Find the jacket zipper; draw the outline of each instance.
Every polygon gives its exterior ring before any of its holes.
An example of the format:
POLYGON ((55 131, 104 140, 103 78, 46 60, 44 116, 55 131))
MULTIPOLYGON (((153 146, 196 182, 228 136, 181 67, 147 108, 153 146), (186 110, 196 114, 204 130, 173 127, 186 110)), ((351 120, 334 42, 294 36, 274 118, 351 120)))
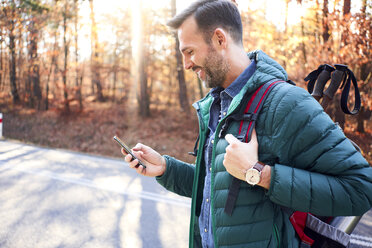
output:
MULTIPOLYGON (((215 159, 215 154, 216 142, 214 142, 212 151, 211 172, 211 195, 210 199, 211 203, 211 209, 213 213, 214 198, 213 187, 214 176, 213 171, 213 166, 215 159)), ((194 233, 194 222, 196 206, 196 198, 192 203, 192 217, 190 229, 189 247, 193 247, 194 233)), ((199 133, 205 130, 205 125, 203 121, 202 116, 200 112, 200 105, 198 101, 194 107, 196 108, 199 121, 199 128, 200 126, 199 133)), ((214 140, 216 141, 222 125, 221 125, 225 120, 236 108, 230 110, 228 114, 221 119, 216 128, 214 140)), ((215 220, 212 213, 211 217, 212 219, 212 228, 214 243, 216 248, 218 247, 216 240, 215 220)), ((205 135, 200 135, 199 147, 199 151, 203 151, 202 147, 203 148, 205 140, 205 135)), ((200 165, 201 155, 197 157, 196 165, 198 165, 199 170, 195 171, 198 181, 200 165)), ((192 195, 197 195, 198 182, 194 188, 192 195)))
POLYGON ((215 160, 215 152, 216 144, 217 144, 216 140, 219 139, 219 134, 222 126, 222 122, 223 124, 225 120, 233 111, 230 111, 226 116, 221 119, 216 128, 215 134, 213 147, 212 152, 211 171, 211 198, 210 196, 212 215, 211 214, 212 222, 212 230, 213 234, 214 244, 216 248, 218 247, 216 239, 216 227, 215 220, 213 212, 214 198, 213 184, 214 180, 213 167, 215 160))
POLYGON ((281 247, 281 243, 278 229, 276 224, 274 222, 273 227, 274 238, 276 242, 276 247, 279 248, 281 247))
MULTIPOLYGON (((195 166, 194 184, 193 189, 192 196, 191 217, 190 224, 189 243, 189 247, 194 247, 194 229, 196 214, 196 206, 197 200, 196 200, 198 192, 199 176, 201 159, 202 155, 198 155, 197 158, 195 166)), ((205 135, 201 135, 205 130, 205 125, 200 112, 200 105, 198 101, 194 106, 196 109, 199 122, 199 131, 200 137, 198 150, 200 154, 204 145, 205 139, 205 135)))

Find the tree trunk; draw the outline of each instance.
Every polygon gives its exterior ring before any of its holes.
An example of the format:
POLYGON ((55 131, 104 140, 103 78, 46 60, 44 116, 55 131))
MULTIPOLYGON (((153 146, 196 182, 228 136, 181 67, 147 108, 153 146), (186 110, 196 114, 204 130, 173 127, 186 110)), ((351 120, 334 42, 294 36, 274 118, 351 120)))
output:
POLYGON ((324 0, 323 3, 323 41, 325 44, 328 40, 330 36, 329 34, 328 17, 329 10, 328 9, 328 0, 324 0))
POLYGON ((150 115, 149 101, 148 86, 147 74, 146 69, 145 62, 143 56, 142 57, 140 60, 139 71, 140 91, 140 99, 139 103, 140 107, 139 112, 140 110, 140 115, 143 117, 149 117, 150 115))
POLYGON ((14 33, 15 25, 15 19, 14 21, 15 15, 15 11, 14 0, 11 1, 12 7, 12 14, 11 18, 9 22, 9 47, 10 53, 9 74, 10 78, 11 94, 13 99, 13 103, 17 104, 18 103, 20 102, 20 98, 18 92, 16 80, 17 80, 16 75, 16 59, 15 42, 15 38, 16 38, 14 33))
MULTIPOLYGON (((304 39, 302 39, 301 44, 302 51, 304 62, 304 68, 306 71, 307 62, 307 58, 306 45, 304 41, 304 39)), ((302 16, 301 19, 301 29, 302 37, 305 38, 305 26, 304 21, 302 16)))
POLYGON ((364 124, 364 119, 363 115, 365 110, 363 106, 362 106, 359 111, 359 112, 357 116, 357 131, 361 133, 365 133, 364 124))
MULTIPOLYGON (((58 44, 58 31, 60 23, 57 20, 56 25, 53 30, 54 42, 51 55, 50 67, 47 78, 46 85, 45 97, 44 102, 45 106, 45 110, 48 110, 49 108, 49 95, 50 87, 49 88, 50 79, 53 72, 54 81, 53 79, 54 87, 57 83, 56 80, 56 76, 58 72, 57 65, 58 44), (54 73, 53 70, 53 66, 54 68, 54 73)), ((54 92, 52 92, 54 97, 54 92)), ((52 6, 53 7, 56 5, 52 6)))
POLYGON ((16 63, 15 44, 15 36, 11 33, 9 37, 9 41, 10 57, 10 65, 9 63, 10 69, 10 76, 11 94, 13 99, 13 103, 18 103, 21 101, 20 100, 17 88, 16 77, 16 63))
POLYGON ((0 91, 2 91, 3 81, 3 68, 4 70, 3 61, 3 40, 4 42, 3 36, 4 38, 3 26, 1 26, 0 29, 0 91))
POLYGON ((169 69, 168 74, 168 90, 166 94, 167 97, 166 104, 170 106, 172 101, 173 91, 172 89, 174 88, 173 85, 173 71, 174 63, 172 63, 172 60, 168 60, 168 64, 167 64, 169 69))
POLYGON ((30 94, 31 92, 30 99, 32 104, 31 107, 35 107, 34 104, 36 101, 37 109, 40 110, 41 108, 41 103, 42 97, 40 85, 40 79, 39 66, 37 46, 38 46, 38 31, 36 25, 37 25, 37 21, 35 17, 31 17, 30 22, 28 26, 29 34, 29 66, 28 79, 30 83, 31 89, 32 87, 30 94))
POLYGON ((118 52, 119 48, 119 43, 118 39, 119 39, 116 35, 116 39, 115 48, 113 54, 114 59, 113 57, 114 64, 112 70, 113 74, 112 91, 112 101, 115 102, 116 102, 116 91, 118 74, 119 60, 118 52))
POLYGON ((187 112, 185 113, 190 113, 190 108, 188 99, 187 90, 184 73, 182 58, 182 56, 179 50, 179 42, 178 37, 175 37, 176 41, 176 49, 177 67, 177 71, 179 86, 179 95, 180 105, 183 111, 187 112))
POLYGON ((58 78, 60 70, 59 65, 57 61, 58 61, 58 57, 56 53, 56 62, 54 66, 53 79, 52 87, 52 91, 53 99, 56 99, 57 98, 57 94, 56 92, 58 89, 58 84, 59 76, 58 78))
POLYGON ((49 108, 49 84, 51 75, 53 71, 53 67, 55 63, 56 58, 55 53, 56 50, 57 36, 55 31, 55 42, 53 48, 51 59, 50 67, 47 78, 46 85, 46 89, 44 102, 45 106, 45 110, 48 110, 49 108))
MULTIPOLYGON (((360 113, 357 117, 357 131, 360 133, 365 133, 364 124, 364 120, 361 116, 360 118, 360 113)), ((362 109, 363 108, 359 109, 362 110, 362 109)))
MULTIPOLYGON (((179 85, 179 99, 181 108, 184 112, 188 113, 190 112, 190 108, 188 100, 187 90, 184 73, 182 58, 182 56, 179 49, 179 41, 176 32, 174 36, 176 41, 175 46, 175 51, 177 63, 177 68, 176 66, 179 85)), ((172 16, 176 16, 176 0, 172 0, 171 2, 172 16)))
POLYGON ((63 32, 64 30, 63 37, 64 57, 64 66, 62 75, 63 79, 64 106, 64 110, 67 115, 70 111, 68 98, 67 85, 67 79, 68 59, 68 47, 66 34, 67 30, 67 0, 65 0, 65 7, 63 15, 63 32))
POLYGON ((351 6, 351 0, 344 0, 343 13, 343 20, 342 25, 343 23, 344 28, 342 31, 341 43, 341 47, 343 47, 347 45, 348 43, 347 36, 348 38, 349 32, 349 26, 348 28, 349 23, 351 6))
POLYGON ((79 62, 78 43, 78 15, 79 9, 78 4, 78 0, 74 0, 74 8, 75 14, 74 18, 75 38, 75 59, 76 73, 75 77, 76 97, 77 97, 79 104, 79 110, 81 111, 83 110, 83 106, 82 97, 80 80, 79 71, 79 62))
POLYGON ((89 0, 91 13, 90 12, 91 24, 91 28, 92 56, 91 60, 92 62, 91 68, 92 72, 92 82, 93 88, 96 87, 96 96, 98 101, 102 102, 104 101, 104 97, 102 91, 102 87, 100 79, 100 75, 99 56, 98 42, 97 27, 95 22, 94 7, 93 0, 89 0))
POLYGON ((289 4, 290 0, 285 0, 285 6, 286 4, 285 10, 285 14, 284 18, 285 16, 284 25, 284 32, 287 36, 288 26, 288 14, 289 4))
POLYGON ((204 96, 203 87, 201 80, 200 81, 199 77, 197 77, 199 90, 200 94, 200 98, 201 100, 204 96))
MULTIPOLYGON (((368 34, 371 34, 364 27, 364 23, 366 22, 367 14, 366 9, 367 11, 367 0, 362 0, 361 15, 362 20, 361 21, 362 23, 360 27, 360 38, 358 41, 358 43, 363 50, 363 54, 368 55, 365 57, 370 58, 370 50, 368 48, 365 44, 369 39, 368 34)), ((370 120, 372 112, 368 105, 366 106, 362 106, 357 116, 357 131, 361 133, 365 133, 364 122, 366 120, 370 120)), ((368 61, 364 62, 360 65, 360 79, 367 82, 370 81, 371 73, 370 69, 372 64, 370 59, 368 61)), ((361 91, 365 93, 365 97, 371 97, 371 89, 368 84, 364 84, 360 89, 361 91)), ((366 104, 369 101, 365 101, 366 104)))
MULTIPOLYGON (((305 27, 304 18, 305 17, 301 16, 301 23, 300 21, 301 29, 302 38, 301 43, 301 47, 304 61, 303 66, 303 68, 306 72, 307 68, 307 58, 306 45, 304 41, 305 35, 306 37, 305 31, 305 27)), ((298 0, 297 2, 302 5, 302 0, 298 0)))
POLYGON ((350 14, 351 6, 351 0, 344 0, 343 13, 344 17, 345 17, 350 14))
POLYGON ((320 8, 319 0, 316 0, 315 20, 316 22, 316 29, 314 33, 314 37, 315 39, 316 45, 320 45, 321 43, 320 37, 321 35, 319 31, 319 30, 323 29, 321 28, 322 24, 320 20, 319 12, 320 8))
POLYGON ((118 67, 114 66, 113 71, 113 78, 112 93, 112 101, 115 102, 116 102, 116 89, 117 77, 118 71, 117 73, 117 68, 118 67))
MULTIPOLYGON (((139 52, 139 62, 138 66, 139 84, 140 88, 139 89, 139 112, 140 116, 145 117, 149 117, 150 115, 150 106, 149 108, 150 103, 148 85, 148 79, 145 57, 147 55, 145 52, 145 47, 143 42, 140 42, 139 47, 140 51, 139 52)), ((142 4, 140 8, 141 18, 141 23, 143 19, 142 12, 142 4)), ((141 29, 141 36, 142 38, 139 40, 143 41, 143 35, 144 29, 141 29)))
MULTIPOLYGON (((370 32, 367 31, 364 27, 363 23, 365 23, 367 18, 367 11, 366 13, 367 7, 367 0, 362 0, 361 14, 362 18, 362 24, 360 24, 360 38, 358 41, 359 46, 362 47, 363 53, 367 55, 367 58, 371 58, 370 54, 370 50, 367 45, 362 43, 368 43, 370 32)), ((368 67, 372 68, 372 64, 371 59, 367 61, 362 63, 360 67, 361 68, 360 73, 360 79, 364 81, 366 80, 371 72, 371 71, 368 67)))
POLYGON ((149 104, 150 104, 148 91, 147 72, 145 60, 147 54, 145 51, 144 40, 144 31, 145 29, 143 21, 142 4, 142 0, 139 0, 135 5, 133 11, 133 17, 137 19, 132 20, 135 26, 133 29, 137 28, 136 32, 133 33, 133 43, 136 44, 133 48, 133 58, 135 62, 133 69, 135 77, 136 91, 137 100, 138 106, 138 114, 143 117, 150 117, 150 111, 149 104))
POLYGON ((361 13, 362 13, 365 18, 366 16, 367 2, 367 0, 362 0, 362 2, 361 13))
POLYGON ((334 96, 333 102, 334 106, 334 118, 335 122, 337 122, 342 129, 343 131, 345 127, 346 118, 345 120, 345 115, 341 108, 340 104, 340 100, 341 98, 340 94, 337 94, 335 98, 334 96))
POLYGON ((364 122, 366 120, 368 121, 370 119, 372 111, 366 107, 362 106, 357 116, 357 131, 361 133, 365 133, 364 122))

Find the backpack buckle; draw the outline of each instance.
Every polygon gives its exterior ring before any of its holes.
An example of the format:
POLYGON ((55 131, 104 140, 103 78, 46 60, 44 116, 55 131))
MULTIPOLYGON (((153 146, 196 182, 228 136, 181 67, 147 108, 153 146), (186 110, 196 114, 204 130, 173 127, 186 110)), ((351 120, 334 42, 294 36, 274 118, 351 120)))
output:
POLYGON ((245 122, 247 121, 249 122, 256 121, 258 116, 256 113, 244 113, 244 114, 241 121, 245 122))
POLYGON ((219 132, 219 136, 217 137, 222 138, 226 135, 227 128, 230 122, 229 120, 231 119, 227 119, 222 126, 219 132))
POLYGON ((198 149, 198 147, 200 136, 199 134, 198 136, 194 146, 193 152, 188 152, 188 154, 193 156, 196 157, 197 157, 198 149))
MULTIPOLYGON (((247 123, 249 123, 257 120, 258 115, 255 113, 244 113, 242 117, 238 119, 234 118, 230 118, 226 119, 219 132, 219 138, 223 138, 226 134, 227 128, 230 123, 232 120, 239 121, 247 123)), ((245 135, 240 135, 236 137, 240 140, 243 140, 245 135)))

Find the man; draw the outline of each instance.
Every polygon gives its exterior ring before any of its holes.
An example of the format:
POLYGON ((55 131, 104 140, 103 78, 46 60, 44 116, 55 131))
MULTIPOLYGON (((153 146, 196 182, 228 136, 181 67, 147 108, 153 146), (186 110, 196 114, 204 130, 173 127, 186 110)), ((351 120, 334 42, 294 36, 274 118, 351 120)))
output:
POLYGON ((199 118, 199 146, 195 165, 185 163, 168 156, 162 156, 151 148, 139 143, 133 148, 134 154, 146 164, 146 170, 142 166, 136 167, 139 162, 127 154, 125 160, 140 174, 153 177, 167 189, 183 196, 192 197, 190 232, 190 247, 299 247, 299 241, 283 207, 325 216, 348 215, 361 215, 371 207, 372 199, 372 169, 361 155, 354 148, 341 131, 323 111, 320 105, 303 89, 284 83, 274 88, 266 100, 256 123, 256 128, 249 143, 242 143, 234 137, 238 134, 239 123, 231 123, 225 136, 219 136, 219 132, 227 117, 242 104, 244 98, 251 95, 259 86, 273 79, 287 80, 287 74, 281 66, 261 51, 257 51, 246 54, 242 44, 242 25, 240 15, 235 5, 229 1, 217 0, 204 0, 196 2, 169 21, 169 26, 177 30, 185 68, 194 70, 200 79, 212 90, 205 98, 194 104, 199 118), (241 186, 234 209, 231 215, 226 214, 224 210, 230 183, 233 177, 241 179, 241 186), (246 174, 250 169, 262 171, 257 185, 246 179, 246 174), (263 168, 257 165, 260 162, 264 164, 263 168))

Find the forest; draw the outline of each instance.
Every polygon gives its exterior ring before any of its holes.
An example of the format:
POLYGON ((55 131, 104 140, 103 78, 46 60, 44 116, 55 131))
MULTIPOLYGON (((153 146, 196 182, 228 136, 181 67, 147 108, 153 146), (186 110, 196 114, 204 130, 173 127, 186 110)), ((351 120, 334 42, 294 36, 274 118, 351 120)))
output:
MULTIPOLYGON (((206 95, 209 91, 194 73, 184 70, 176 34, 166 26, 166 22, 190 1, 172 0, 152 1, 148 0, 128 1, 80 0, 1 0, 0 25, 0 111, 3 115, 3 137, 49 147, 62 148, 109 156, 120 156, 120 150, 111 138, 116 134, 132 146, 139 142, 152 146, 161 153, 166 153, 191 162, 193 158, 186 153, 193 150, 198 130, 196 117, 191 104, 206 95)), ((357 79, 362 102, 358 115, 344 115, 340 108, 340 88, 335 96, 327 113, 343 128, 346 135, 360 145, 366 158, 372 163, 372 132, 371 123, 372 99, 372 37, 372 0, 235 0, 242 15, 244 47, 248 51, 260 49, 279 62, 287 71, 290 79, 299 86, 306 88, 304 78, 321 64, 343 64, 353 71, 357 79)), ((348 104, 353 107, 353 89, 348 104)))

